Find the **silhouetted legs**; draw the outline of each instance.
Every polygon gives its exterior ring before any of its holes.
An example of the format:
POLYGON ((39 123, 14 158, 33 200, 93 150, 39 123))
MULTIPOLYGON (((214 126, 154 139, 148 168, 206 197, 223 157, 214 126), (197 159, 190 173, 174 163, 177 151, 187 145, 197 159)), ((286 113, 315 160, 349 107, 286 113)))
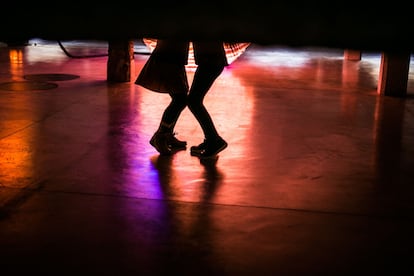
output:
POLYGON ((158 71, 155 75, 155 82, 150 74, 150 81, 147 87, 164 91, 170 91, 171 101, 164 112, 158 129, 151 139, 150 144, 154 146, 161 154, 170 154, 175 151, 186 148, 186 142, 175 139, 173 131, 177 121, 183 109, 187 106, 195 117, 202 129, 205 138, 203 143, 191 148, 191 153, 201 157, 211 157, 227 147, 227 144, 218 134, 211 117, 203 103, 205 96, 218 76, 222 73, 224 67, 228 65, 223 44, 224 43, 218 41, 208 42, 193 42, 194 57, 197 67, 196 71, 194 75, 191 87, 188 90, 188 84, 186 76, 185 65, 187 61, 189 42, 172 40, 162 40, 157 42, 157 46, 152 55, 160 60, 158 71))
POLYGON ((188 96, 188 107, 199 123, 203 131, 204 135, 206 139, 212 138, 216 138, 218 135, 217 131, 210 115, 205 107, 203 103, 205 96, 218 76, 220 75, 224 68, 223 66, 205 65, 199 65, 196 70, 194 76, 193 80, 188 96))
POLYGON ((179 140, 175 137, 174 128, 180 115, 187 105, 187 95, 186 86, 181 89, 183 90, 176 93, 173 92, 169 93, 171 100, 169 104, 164 111, 158 129, 150 140, 150 144, 156 148, 161 154, 167 155, 179 150, 183 150, 186 149, 187 142, 179 140))
POLYGON ((209 157, 217 153, 227 147, 227 143, 220 137, 209 113, 203 103, 205 96, 217 78, 223 70, 225 66, 218 65, 202 64, 197 67, 190 90, 188 95, 187 102, 188 107, 199 123, 205 136, 205 139, 203 143, 197 146, 193 146, 191 149, 191 154, 203 157, 209 157))
POLYGON ((187 97, 186 93, 170 93, 171 99, 171 101, 164 111, 162 117, 158 130, 158 131, 163 132, 169 132, 173 133, 174 128, 179 117, 181 113, 185 108, 187 104, 187 97))

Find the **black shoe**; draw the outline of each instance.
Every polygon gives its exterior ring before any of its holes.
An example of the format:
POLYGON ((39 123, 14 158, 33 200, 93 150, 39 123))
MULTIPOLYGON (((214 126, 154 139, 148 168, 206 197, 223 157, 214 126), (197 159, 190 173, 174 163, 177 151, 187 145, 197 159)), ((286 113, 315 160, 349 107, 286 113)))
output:
POLYGON ((175 133, 168 133, 166 139, 167 137, 167 142, 171 147, 174 150, 182 150, 186 149, 187 145, 187 143, 186 141, 182 141, 178 139, 175 137, 175 133))
POLYGON ((156 132, 151 138, 149 143, 162 155, 168 155, 172 154, 172 150, 167 141, 168 141, 168 134, 170 133, 164 133, 156 132))
POLYGON ((199 155, 200 158, 212 158, 216 157, 216 155, 227 147, 228 145, 226 141, 220 137, 216 138, 218 139, 210 140, 205 140, 205 148, 199 155))
POLYGON ((205 150, 206 146, 206 141, 205 139, 202 143, 196 146, 192 146, 190 149, 190 154, 194 156, 198 156, 205 150))
POLYGON ((173 133, 168 132, 162 133, 164 132, 156 132, 152 137, 150 140, 150 143, 160 154, 165 155, 170 155, 177 151, 186 149, 187 142, 179 140, 175 137, 173 133))

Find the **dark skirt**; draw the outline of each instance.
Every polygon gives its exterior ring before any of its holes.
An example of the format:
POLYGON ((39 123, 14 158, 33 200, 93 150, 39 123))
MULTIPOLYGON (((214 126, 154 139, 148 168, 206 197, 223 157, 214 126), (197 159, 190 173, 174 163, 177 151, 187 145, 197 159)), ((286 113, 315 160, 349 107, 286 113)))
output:
MULTIPOLYGON (((173 40, 158 40, 155 48, 136 79, 135 84, 142 86, 155 92, 166 93, 187 93, 189 88, 185 67, 188 63, 190 44, 188 41, 173 40)), ((214 42, 196 41, 191 44, 196 65, 223 66, 227 66, 228 64, 223 42, 214 42)))
POLYGON ((228 64, 225 51, 223 42, 202 42, 196 41, 192 42, 194 58, 195 64, 200 65, 208 65, 223 66, 227 66, 228 64))
POLYGON ((187 93, 189 89, 187 77, 185 67, 185 65, 177 63, 167 62, 163 59, 155 55, 151 55, 147 61, 144 65, 137 78, 135 84, 139 85, 155 92, 164 93, 187 93))

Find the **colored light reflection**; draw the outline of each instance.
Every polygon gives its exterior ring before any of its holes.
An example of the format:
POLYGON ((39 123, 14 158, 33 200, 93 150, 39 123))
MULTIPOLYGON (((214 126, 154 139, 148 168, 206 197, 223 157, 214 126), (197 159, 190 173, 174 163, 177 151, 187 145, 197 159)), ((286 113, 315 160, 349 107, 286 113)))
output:
MULTIPOLYGON (((159 157, 157 151, 147 142, 158 127, 163 111, 170 102, 170 98, 168 94, 155 93, 144 88, 137 86, 140 97, 139 108, 141 116, 137 127, 141 133, 145 133, 146 137, 142 136, 146 145, 146 151, 150 156, 150 166, 145 168, 148 172, 144 173, 146 180, 140 179, 141 190, 153 193, 149 197, 179 200, 190 202, 198 202, 202 200, 210 200, 214 195, 216 190, 220 188, 220 183, 226 178, 214 164, 201 164, 197 157, 189 157, 189 150, 180 152, 168 158, 159 157)), ((237 76, 233 75, 233 66, 228 66, 213 85, 206 97, 204 102, 214 121, 218 130, 229 142, 234 139, 248 140, 250 136, 252 118, 254 109, 254 97, 252 89, 243 85, 237 76), (234 103, 234 92, 226 92, 227 89, 238 92, 237 104, 234 103)), ((198 144, 203 141, 204 137, 199 124, 189 110, 185 109, 182 113, 175 128, 177 138, 187 141, 189 146, 198 144)), ((249 155, 241 143, 234 143, 225 151, 233 157, 249 155)), ((191 84, 194 74, 193 70, 187 69, 188 82, 191 84)))
POLYGON ((23 51, 19 49, 10 49, 9 52, 10 70, 11 76, 11 80, 15 81, 16 80, 20 80, 22 75, 23 75, 23 51))
POLYGON ((9 55, 10 63, 13 64, 22 64, 23 62, 23 52, 22 50, 18 50, 12 49, 9 51, 9 55))
MULTIPOLYGON (((30 147, 31 140, 33 135, 32 128, 26 128, 28 123, 27 121, 21 120, 0 120, 0 128, 4 133, 13 132, 19 129, 26 129, 19 134, 3 137, 0 141, 0 156, 1 160, 0 165, 0 177, 1 181, 0 185, 9 187, 18 188, 26 186, 28 182, 33 175, 33 152, 30 147)), ((9 49, 8 54, 8 59, 10 78, 11 81, 20 81, 23 74, 24 64, 24 51, 21 49, 9 49)), ((30 105, 30 98, 25 98, 21 101, 14 101, 10 99, 9 105, 19 105, 20 108, 27 109, 27 105, 30 105)), ((8 108, 6 105, 4 108, 8 108)))
MULTIPOLYGON (((0 154, 2 160, 0 170, 0 177, 2 181, 2 185, 15 188, 25 187, 30 181, 30 177, 34 175, 33 153, 30 149, 30 140, 33 133, 26 133, 28 134, 2 139, 0 142, 1 149, 0 154)), ((1 127, 12 128, 13 126, 4 125, 1 127)))

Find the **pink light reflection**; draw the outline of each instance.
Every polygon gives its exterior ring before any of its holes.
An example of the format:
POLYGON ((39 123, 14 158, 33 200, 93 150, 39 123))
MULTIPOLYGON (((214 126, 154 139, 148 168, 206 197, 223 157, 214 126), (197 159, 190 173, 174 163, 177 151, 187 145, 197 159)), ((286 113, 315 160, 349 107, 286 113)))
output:
MULTIPOLYGON (((213 85, 205 100, 205 104, 209 110, 218 130, 225 139, 229 141, 231 145, 222 155, 228 155, 236 158, 248 155, 243 144, 231 142, 235 140, 248 140, 250 136, 252 118, 254 111, 254 98, 251 88, 245 86, 232 72, 232 66, 228 66, 213 85), (234 91, 238 91, 237 102, 234 101, 234 91)), ((158 152, 147 142, 145 152, 150 153, 151 164, 148 168, 148 172, 141 175, 147 179, 139 181, 151 186, 153 188, 146 187, 145 191, 154 193, 148 197, 158 197, 189 202, 197 202, 206 197, 205 191, 206 183, 211 183, 211 175, 205 173, 206 168, 202 165, 197 157, 190 156, 189 150, 180 152, 169 158, 159 158, 158 152)), ((169 95, 150 91, 137 85, 137 92, 140 96, 139 109, 141 114, 139 130, 149 140, 158 127, 163 111, 170 101, 169 95)), ((186 140, 189 146, 199 144, 204 138, 200 126, 189 110, 185 109, 181 115, 175 128, 177 138, 186 140)), ((188 68, 187 72, 189 83, 193 80, 194 70, 188 68)), ((224 181, 225 175, 217 173, 221 178, 214 181, 224 181)))

